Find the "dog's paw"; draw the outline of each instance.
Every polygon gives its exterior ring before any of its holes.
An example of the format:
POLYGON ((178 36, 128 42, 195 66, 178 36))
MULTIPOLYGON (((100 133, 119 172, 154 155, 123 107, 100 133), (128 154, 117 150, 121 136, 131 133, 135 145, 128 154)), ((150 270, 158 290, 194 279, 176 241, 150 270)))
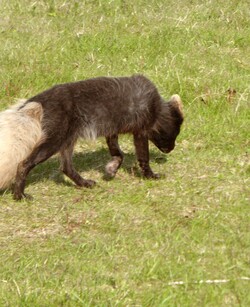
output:
POLYGON ((111 161, 106 165, 105 169, 106 175, 107 175, 111 177, 115 177, 116 173, 118 169, 119 165, 116 161, 111 161))
POLYGON ((87 188, 91 188, 95 186, 96 184, 96 182, 92 180, 84 180, 83 186, 87 188))
POLYGON ((13 199, 17 201, 20 201, 25 199, 30 201, 34 199, 33 198, 31 195, 24 193, 15 193, 14 191, 13 195, 13 199))
POLYGON ((156 179, 156 180, 161 178, 161 175, 157 173, 150 172, 150 173, 143 174, 145 175, 143 176, 147 179, 156 179))

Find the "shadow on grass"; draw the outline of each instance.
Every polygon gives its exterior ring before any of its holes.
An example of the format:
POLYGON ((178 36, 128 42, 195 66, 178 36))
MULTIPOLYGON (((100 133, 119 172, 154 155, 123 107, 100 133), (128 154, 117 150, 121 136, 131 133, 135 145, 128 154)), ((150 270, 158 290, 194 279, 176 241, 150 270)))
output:
MULTIPOLYGON (((113 178, 108 177, 105 172, 105 167, 106 163, 110 160, 110 155, 108 150, 102 147, 100 150, 82 153, 78 152, 74 154, 73 159, 73 166, 79 173, 86 172, 93 170, 102 173, 102 180, 112 180, 113 178)), ((75 184, 70 180, 65 181, 63 173, 59 170, 60 167, 59 158, 55 156, 38 165, 33 169, 31 171, 27 178, 26 187, 30 184, 48 179, 53 181, 59 184, 70 186, 75 184)), ((136 162, 136 157, 134 153, 124 153, 124 160, 121 168, 127 173, 137 177, 141 177, 141 174, 136 162)), ((159 164, 164 164, 167 160, 167 156, 161 153, 156 153, 152 151, 150 154, 150 161, 155 162, 159 164)), ((6 191, 0 191, 1 196, 6 191)))

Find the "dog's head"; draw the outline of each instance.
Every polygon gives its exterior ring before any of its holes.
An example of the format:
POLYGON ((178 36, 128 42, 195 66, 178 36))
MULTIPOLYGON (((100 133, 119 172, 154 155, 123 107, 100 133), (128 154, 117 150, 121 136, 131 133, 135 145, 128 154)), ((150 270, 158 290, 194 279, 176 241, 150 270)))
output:
POLYGON ((182 103, 180 97, 177 95, 173 95, 169 102, 163 104, 161 115, 150 132, 149 133, 149 138, 154 144, 158 148, 164 153, 168 153, 174 149, 175 145, 175 141, 180 131, 181 126, 183 122, 184 118, 182 110, 182 103))

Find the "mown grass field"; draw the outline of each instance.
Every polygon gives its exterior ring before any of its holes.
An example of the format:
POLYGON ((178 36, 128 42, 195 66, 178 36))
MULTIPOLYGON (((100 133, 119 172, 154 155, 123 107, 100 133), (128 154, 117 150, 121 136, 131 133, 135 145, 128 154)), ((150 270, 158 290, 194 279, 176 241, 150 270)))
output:
POLYGON ((164 98, 178 92, 184 103, 185 121, 175 150, 166 156, 151 145, 151 165, 154 171, 164 174, 159 181, 141 179, 134 152, 131 136, 121 136, 121 146, 126 155, 124 164, 113 181, 104 180, 104 166, 110 158, 103 138, 95 142, 82 140, 77 145, 74 164, 85 177, 96 180, 99 184, 93 189, 76 189, 72 183, 59 172, 57 156, 36 167, 30 174, 26 191, 34 197, 33 201, 14 202, 9 190, 0 194, 0 306, 250 306, 250 281, 242 277, 250 278, 249 191, 249 158, 250 28, 249 24, 250 8, 248 1, 150 0, 48 1, 0 0, 0 110, 4 110, 18 98, 27 98, 55 84, 103 75, 119 76, 143 73, 155 82, 164 98), (215 280, 227 280, 216 284, 215 280), (179 281, 184 284, 170 284, 179 281), (209 280, 213 283, 200 282, 209 280))

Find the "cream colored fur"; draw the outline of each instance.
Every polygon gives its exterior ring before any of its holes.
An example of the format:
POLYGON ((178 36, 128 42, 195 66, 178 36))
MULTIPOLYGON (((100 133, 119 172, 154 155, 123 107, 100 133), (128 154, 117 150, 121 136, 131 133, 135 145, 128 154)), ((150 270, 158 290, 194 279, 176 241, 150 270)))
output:
POLYGON ((178 107, 182 114, 183 114, 183 106, 180 96, 177 94, 173 94, 175 95, 171 96, 171 101, 174 101, 178 107))
POLYGON ((25 101, 21 101, 21 102, 7 110, 0 113, 0 189, 6 189, 15 179, 18 164, 26 158, 31 152, 37 143, 41 140, 42 136, 41 122, 42 118, 42 109, 41 105, 35 102, 30 102, 24 105, 25 101), (18 109, 23 105, 22 109, 18 109))

